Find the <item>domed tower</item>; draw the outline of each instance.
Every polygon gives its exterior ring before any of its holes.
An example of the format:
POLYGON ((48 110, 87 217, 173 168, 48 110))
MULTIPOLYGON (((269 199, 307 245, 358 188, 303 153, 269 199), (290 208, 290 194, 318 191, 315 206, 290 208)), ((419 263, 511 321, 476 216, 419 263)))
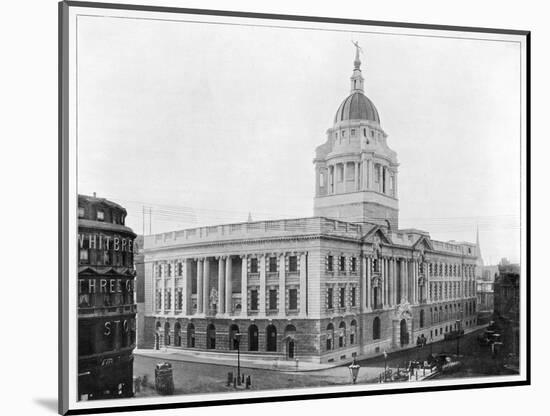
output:
POLYGON ((314 215, 334 218, 356 223, 373 222, 388 226, 395 230, 398 226, 398 213, 397 180, 398 168, 397 155, 387 144, 387 135, 381 127, 379 114, 373 103, 364 93, 364 79, 361 72, 360 49, 356 42, 356 51, 353 72, 351 78, 351 92, 339 107, 336 113, 333 126, 327 130, 327 139, 325 143, 317 147, 314 161, 315 167, 316 183, 314 205, 314 215))

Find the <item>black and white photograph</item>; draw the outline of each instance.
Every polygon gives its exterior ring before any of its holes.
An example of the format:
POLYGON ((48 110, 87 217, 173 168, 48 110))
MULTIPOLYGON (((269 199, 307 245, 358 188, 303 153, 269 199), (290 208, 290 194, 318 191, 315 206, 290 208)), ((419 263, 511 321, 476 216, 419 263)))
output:
POLYGON ((64 364, 60 381, 63 413, 108 408, 137 409, 155 405, 188 406, 316 395, 323 397, 504 385, 529 384, 528 258, 528 32, 368 21, 318 18, 61 2, 60 6, 62 77, 61 185, 63 221, 60 326, 64 364))

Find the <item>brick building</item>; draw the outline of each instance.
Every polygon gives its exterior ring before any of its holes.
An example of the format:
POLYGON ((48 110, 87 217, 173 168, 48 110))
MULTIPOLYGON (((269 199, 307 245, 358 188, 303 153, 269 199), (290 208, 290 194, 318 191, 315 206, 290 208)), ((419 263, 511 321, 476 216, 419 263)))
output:
POLYGON ((78 202, 78 343, 78 391, 79 399, 86 400, 132 396, 133 359, 132 352, 135 346, 135 326, 136 306, 134 300, 134 286, 133 243, 136 236, 130 228, 125 225, 126 210, 114 202, 93 196, 78 195, 78 202))
POLYGON ((236 348, 235 333, 241 333, 241 352, 267 359, 296 359, 318 362, 350 361, 354 356, 370 356, 414 346, 419 335, 435 340, 442 339, 445 333, 456 328, 460 319, 463 329, 476 325, 476 280, 477 244, 434 241, 426 231, 399 228, 397 155, 389 146, 376 107, 364 94, 360 59, 356 53, 349 95, 338 108, 332 127, 327 132, 326 142, 317 148, 314 161, 316 183, 314 203, 314 217, 271 221, 262 221, 202 227, 146 236, 144 240, 145 307, 143 347, 210 350, 223 353, 236 348))

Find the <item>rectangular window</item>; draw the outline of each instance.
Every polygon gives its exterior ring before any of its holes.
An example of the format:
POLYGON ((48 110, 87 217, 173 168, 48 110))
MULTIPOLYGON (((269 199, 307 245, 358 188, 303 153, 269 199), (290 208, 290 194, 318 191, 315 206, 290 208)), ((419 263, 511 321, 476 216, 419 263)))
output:
POLYGON ((356 287, 352 287, 351 290, 351 306, 354 307, 356 306, 356 287))
POLYGON ((355 129, 351 129, 351 136, 354 137, 355 137, 355 129))
POLYGON ((79 254, 79 259, 81 263, 88 263, 89 259, 89 253, 88 249, 80 249, 79 254))
POLYGON ((329 309, 333 309, 333 288, 328 288, 327 291, 327 308, 329 309))
POLYGON ((83 218, 85 215, 85 211, 84 207, 78 207, 78 216, 79 218, 83 218))
POLYGON ((339 304, 340 308, 344 308, 345 306, 345 287, 341 287, 340 289, 339 298, 339 304))
POLYGON ((298 271, 298 267, 297 256, 290 256, 289 259, 289 272, 296 272, 298 271))
POLYGON ((177 264, 177 272, 178 276, 182 276, 183 274, 183 262, 182 264, 181 262, 177 264))
POLYGON ((319 176, 319 185, 320 187, 324 187, 325 185, 325 174, 321 172, 319 176))
POLYGON ((345 270, 345 257, 343 256, 341 256, 339 260, 339 270, 340 272, 344 272, 345 270))
POLYGON ((250 263, 250 272, 253 273, 258 273, 258 259, 256 258, 251 258, 250 263))
POLYGON ((356 272, 356 265, 357 261, 355 260, 358 260, 354 257, 352 257, 351 260, 351 270, 352 272, 356 272))
POLYGON ((98 210, 97 213, 97 220, 99 221, 103 221, 104 219, 104 212, 102 210, 98 210))
POLYGON ((257 311, 258 309, 258 290, 254 290, 251 290, 250 309, 253 311, 257 311))
POLYGON ((297 296, 297 289, 289 289, 289 309, 292 310, 296 310, 298 309, 297 296))
POLYGON ((332 272, 333 270, 333 256, 328 256, 327 259, 327 271, 332 272))
POLYGON ((161 291, 159 290, 157 290, 156 295, 156 309, 159 310, 161 309, 162 297, 161 291))
POLYGON ((269 266, 268 270, 270 273, 274 273, 277 272, 277 257, 269 257, 269 266))
POLYGON ((167 276, 171 276, 172 274, 172 264, 168 263, 167 266, 167 276))
POLYGON ((271 289, 270 291, 269 289, 269 309, 272 310, 276 310, 277 308, 277 290, 275 290, 271 289))
POLYGON ((180 288, 178 288, 176 294, 176 309, 178 310, 182 310, 182 304, 183 296, 182 289, 180 288))
POLYGON ((172 302, 171 296, 172 294, 171 289, 166 289, 165 294, 165 310, 167 310, 171 309, 171 304, 172 306, 171 300, 172 302))

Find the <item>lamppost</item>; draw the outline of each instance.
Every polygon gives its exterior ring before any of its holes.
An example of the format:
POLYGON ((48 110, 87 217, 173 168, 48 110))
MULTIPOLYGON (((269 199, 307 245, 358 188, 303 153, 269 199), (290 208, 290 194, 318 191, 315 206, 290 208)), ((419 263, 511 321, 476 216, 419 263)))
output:
POLYGON ((461 320, 459 319, 456 320, 457 328, 457 346, 456 353, 458 359, 459 353, 459 346, 460 334, 461 320))
POLYGON ((387 353, 385 349, 384 351, 384 382, 386 382, 387 374, 387 353))
POLYGON ((237 364, 238 364, 237 369, 237 384, 239 385, 241 384, 240 371, 240 341, 242 334, 238 333, 235 333, 234 336, 237 348, 237 359, 238 357, 237 364))
POLYGON ((352 378, 352 383, 355 384, 357 379, 360 367, 361 366, 356 363, 356 359, 354 357, 352 364, 348 367, 352 378))
POLYGON ((456 319, 457 329, 457 351, 456 353, 458 359, 459 353, 459 343, 461 332, 461 324, 463 311, 462 306, 459 310, 459 319, 456 319))

